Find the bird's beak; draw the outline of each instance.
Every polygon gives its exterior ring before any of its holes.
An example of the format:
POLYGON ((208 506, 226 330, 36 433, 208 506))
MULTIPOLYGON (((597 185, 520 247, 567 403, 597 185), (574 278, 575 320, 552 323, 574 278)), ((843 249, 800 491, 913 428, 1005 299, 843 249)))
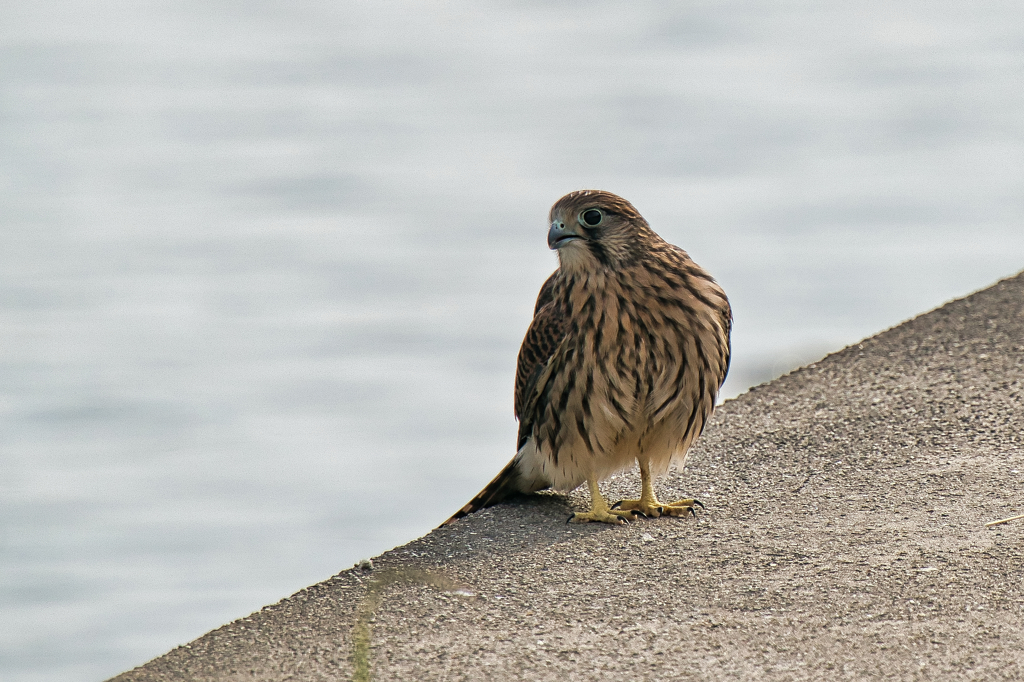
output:
POLYGON ((552 222, 548 235, 547 241, 550 249, 555 250, 562 248, 571 242, 581 239, 581 235, 571 230, 561 221, 556 220, 552 222))

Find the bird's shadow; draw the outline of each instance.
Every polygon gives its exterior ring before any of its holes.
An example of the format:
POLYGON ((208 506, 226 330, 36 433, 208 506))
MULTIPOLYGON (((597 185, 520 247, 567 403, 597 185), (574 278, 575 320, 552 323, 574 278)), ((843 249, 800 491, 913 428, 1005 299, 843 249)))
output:
POLYGON ((499 504, 461 519, 456 525, 463 525, 469 533, 474 533, 495 539, 499 538, 506 544, 529 546, 541 546, 563 541, 579 535, 620 530, 623 526, 601 523, 569 523, 573 513, 581 507, 582 497, 576 501, 573 493, 567 494, 548 491, 515 495, 499 504))

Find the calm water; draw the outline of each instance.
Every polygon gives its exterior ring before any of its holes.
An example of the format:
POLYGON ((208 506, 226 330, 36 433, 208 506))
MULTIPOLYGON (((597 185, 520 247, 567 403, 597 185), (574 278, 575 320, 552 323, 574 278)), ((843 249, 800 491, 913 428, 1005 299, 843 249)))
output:
POLYGON ((511 388, 515 357, 539 285, 556 264, 545 244, 547 208, 568 190, 597 186, 629 197, 660 232, 717 275, 734 302, 736 321, 730 395, 1024 267, 1024 5, 1019 3, 755 2, 506 3, 296 2, 59 3, 39 0, 0 6, 0 675, 5 680, 100 680, 432 528, 479 489, 512 456, 511 388))

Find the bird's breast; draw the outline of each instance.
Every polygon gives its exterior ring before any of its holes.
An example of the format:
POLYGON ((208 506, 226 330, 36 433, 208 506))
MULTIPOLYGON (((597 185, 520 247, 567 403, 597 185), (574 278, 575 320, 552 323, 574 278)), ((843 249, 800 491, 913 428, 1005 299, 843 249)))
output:
POLYGON ((661 279, 593 277, 573 293, 571 304, 578 370, 584 376, 583 386, 591 385, 590 403, 599 403, 602 413, 614 415, 608 428, 631 429, 650 429, 652 420, 667 418, 679 419, 678 412, 688 413, 704 393, 716 394, 725 373, 721 324, 716 324, 717 312, 686 288, 661 279))

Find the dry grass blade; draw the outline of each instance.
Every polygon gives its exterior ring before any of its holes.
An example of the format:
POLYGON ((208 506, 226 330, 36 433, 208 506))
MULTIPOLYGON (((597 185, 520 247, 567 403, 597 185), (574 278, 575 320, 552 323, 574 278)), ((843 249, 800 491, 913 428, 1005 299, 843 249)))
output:
POLYGON ((1024 519, 1024 514, 1018 515, 995 521, 989 522, 985 524, 986 527, 990 527, 998 525, 1012 521, 1020 519, 1024 519))

